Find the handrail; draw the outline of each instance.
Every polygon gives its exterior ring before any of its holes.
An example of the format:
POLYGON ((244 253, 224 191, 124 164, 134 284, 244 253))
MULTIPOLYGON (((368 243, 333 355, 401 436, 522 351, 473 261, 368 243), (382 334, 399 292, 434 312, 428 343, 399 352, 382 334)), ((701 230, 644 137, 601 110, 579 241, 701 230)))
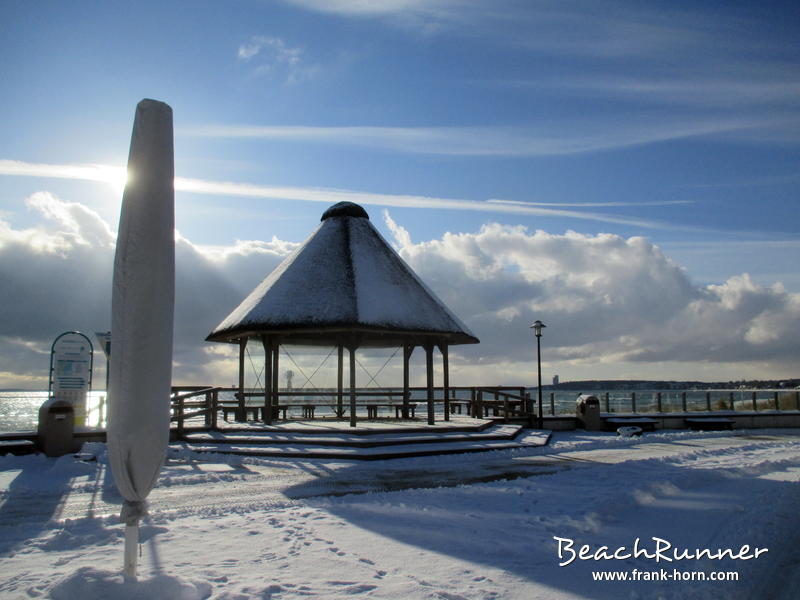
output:
POLYGON ((184 413, 180 415, 172 416, 170 419, 171 422, 176 422, 193 417, 204 415, 208 414, 210 409, 209 408, 205 408, 196 411, 184 413))
POLYGON ((205 388, 201 388, 184 395, 179 395, 179 391, 172 391, 172 400, 183 400, 200 395, 204 395, 208 393, 216 390, 218 391, 222 389, 218 387, 207 387, 205 388))
MULTIPOLYGON (((479 387, 478 390, 498 395, 510 399, 525 401, 525 397, 523 395, 513 394, 509 392, 505 392, 500 389, 492 387, 479 387)), ((515 389, 520 389, 519 387, 515 389)))
MULTIPOLYGON (((775 389, 653 390, 630 389, 593 392, 599 399, 606 413, 635 413, 741 411, 800 411, 800 390, 788 388, 775 389)), ((473 416, 483 416, 487 408, 501 417, 531 416, 536 411, 537 401, 531 402, 525 388, 514 386, 449 386, 451 402, 466 402, 473 416)), ((177 386, 173 388, 172 405, 175 416, 192 409, 206 410, 207 421, 215 421, 216 410, 207 411, 212 405, 218 408, 235 403, 233 399, 240 392, 237 387, 177 386), (191 398, 197 398, 199 405, 192 406, 191 398), (204 394, 206 408, 201 407, 204 394)), ((319 390, 284 389, 278 391, 277 401, 282 405, 297 406, 303 404, 327 405, 338 396, 338 390, 332 387, 319 390)), ((565 404, 565 396, 576 396, 577 392, 573 390, 548 391, 542 401, 549 416, 573 414, 574 399, 565 404)), ((388 388, 360 388, 354 391, 360 404, 370 399, 400 402, 403 395, 400 387, 388 388)), ((252 403, 254 398, 263 398, 263 392, 246 391, 243 398, 239 395, 239 408, 252 403)), ((411 387, 416 402, 425 402, 425 387, 411 387)), ((435 389, 434 402, 442 403, 443 387, 435 389)), ((350 390, 345 387, 344 394, 350 396, 350 390)))

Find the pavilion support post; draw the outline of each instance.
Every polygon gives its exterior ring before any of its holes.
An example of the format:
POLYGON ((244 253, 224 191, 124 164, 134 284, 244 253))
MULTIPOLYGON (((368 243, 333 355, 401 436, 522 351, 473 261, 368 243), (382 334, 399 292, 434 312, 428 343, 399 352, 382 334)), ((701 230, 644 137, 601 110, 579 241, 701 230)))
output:
POLYGON ((428 425, 435 425, 434 410, 434 380, 433 357, 434 344, 427 344, 425 347, 426 356, 427 402, 427 407, 428 425))
POLYGON ((356 346, 351 346, 347 349, 349 350, 350 366, 350 420, 349 424, 351 428, 356 426, 356 346))
POLYGON ((238 394, 237 398, 238 402, 237 421, 241 421, 245 419, 245 398, 244 394, 245 386, 244 380, 245 356, 247 342, 247 338, 245 337, 239 339, 239 360, 238 383, 238 394))
POLYGON ((271 383, 272 389, 272 401, 269 418, 271 423, 276 410, 280 403, 279 390, 279 365, 280 345, 279 340, 275 339, 273 347, 273 358, 272 379, 271 383))
POLYGON ((264 404, 262 416, 264 423, 268 425, 272 425, 272 388, 271 384, 272 380, 272 368, 273 364, 272 351, 272 342, 266 335, 262 339, 265 354, 264 363, 264 404))
POLYGON ((344 347, 340 343, 338 346, 338 362, 337 385, 337 407, 336 414, 337 418, 342 418, 344 414, 343 397, 343 355, 344 347))
POLYGON ((447 343, 443 343, 438 345, 442 356, 443 366, 443 382, 444 404, 444 417, 445 421, 450 421, 450 396, 449 373, 449 352, 447 343))
POLYGON ((410 379, 410 359, 414 349, 414 345, 404 345, 403 364, 403 398, 402 415, 403 419, 409 419, 410 409, 410 387, 409 383, 410 379))

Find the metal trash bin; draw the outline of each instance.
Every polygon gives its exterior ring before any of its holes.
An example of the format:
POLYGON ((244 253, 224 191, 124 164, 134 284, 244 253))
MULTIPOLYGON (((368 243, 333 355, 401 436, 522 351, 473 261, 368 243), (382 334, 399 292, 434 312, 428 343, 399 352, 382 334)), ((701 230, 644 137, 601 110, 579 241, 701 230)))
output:
POLYGON ((39 447, 47 457, 57 457, 77 451, 74 436, 74 406, 68 401, 57 398, 51 398, 43 403, 39 410, 38 433, 38 441, 39 447))
POLYGON ((576 418, 586 431, 600 431, 604 428, 600 415, 600 401, 596 396, 583 394, 579 396, 576 402, 576 418))

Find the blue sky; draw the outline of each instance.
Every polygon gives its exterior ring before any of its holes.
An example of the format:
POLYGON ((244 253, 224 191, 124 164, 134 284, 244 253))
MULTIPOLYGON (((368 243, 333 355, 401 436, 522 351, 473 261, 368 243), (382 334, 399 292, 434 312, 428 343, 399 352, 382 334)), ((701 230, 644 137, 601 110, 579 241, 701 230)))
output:
MULTIPOLYGON (((461 268, 471 284, 489 286, 492 278, 463 262, 432 270, 433 258, 451 260, 454 240, 470 238, 504 275, 530 286, 515 305, 453 308, 467 321, 495 318, 514 325, 537 318, 552 322, 558 359, 547 365, 565 379, 663 374, 667 377, 791 376, 800 351, 780 322, 795 318, 800 290, 797 194, 800 183, 800 12, 793 3, 705 2, 552 2, 419 0, 239 0, 231 2, 7 2, 0 5, 3 107, 0 117, 0 216, 10 240, 25 245, 37 230, 61 241, 61 248, 28 247, 41 259, 73 260, 88 227, 116 229, 120 195, 112 174, 126 162, 134 104, 146 96, 169 102, 175 112, 176 226, 200 258, 221 268, 238 241, 262 241, 277 255, 311 233, 326 205, 343 198, 363 203, 382 232, 446 300, 447 269, 461 268), (493 224, 526 230, 525 246, 539 229, 586 258, 606 234, 624 241, 645 237, 648 257, 662 253, 664 261, 642 268, 645 275, 674 265, 689 285, 680 305, 645 319, 654 332, 687 320, 699 300, 714 296, 722 328, 741 323, 728 353, 681 337, 672 355, 631 355, 625 323, 584 339, 566 325, 611 318, 598 307, 583 313, 574 296, 597 294, 602 281, 616 281, 614 265, 596 266, 563 298, 555 284, 571 274, 528 270, 529 263, 553 264, 555 269, 577 268, 563 256, 520 257, 497 240, 513 243, 500 230, 480 231, 493 224), (586 344, 616 348, 597 367, 586 344), (699 346, 690 361, 677 353, 686 344, 699 346)), ((515 359, 488 343, 485 355, 465 353, 464 362, 491 357, 492 373, 515 373, 515 359)), ((39 350, 49 333, 9 326, 1 336, 39 350)), ((640 280, 604 292, 607 306, 628 307, 640 280)), ((10 260, 7 278, 34 277, 34 268, 10 260)), ((8 363, 0 373, 19 373, 20 365, 8 363)), ((219 321, 233 308, 219 304, 219 321)), ((243 294, 255 284, 244 277, 243 294)), ((88 319, 84 327, 107 328, 88 319)))

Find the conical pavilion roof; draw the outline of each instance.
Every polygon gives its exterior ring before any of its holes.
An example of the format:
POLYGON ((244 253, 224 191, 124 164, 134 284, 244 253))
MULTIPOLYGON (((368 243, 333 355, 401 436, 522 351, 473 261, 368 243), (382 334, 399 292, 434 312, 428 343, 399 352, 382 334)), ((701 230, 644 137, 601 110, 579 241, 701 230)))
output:
POLYGON ((445 343, 449 345, 480 342, 473 334, 418 277, 372 225, 365 210, 357 204, 342 201, 326 210, 317 230, 256 287, 207 337, 208 341, 235 342, 242 338, 278 335, 285 343, 318 344, 355 342, 361 346, 388 346, 400 343, 445 343))

